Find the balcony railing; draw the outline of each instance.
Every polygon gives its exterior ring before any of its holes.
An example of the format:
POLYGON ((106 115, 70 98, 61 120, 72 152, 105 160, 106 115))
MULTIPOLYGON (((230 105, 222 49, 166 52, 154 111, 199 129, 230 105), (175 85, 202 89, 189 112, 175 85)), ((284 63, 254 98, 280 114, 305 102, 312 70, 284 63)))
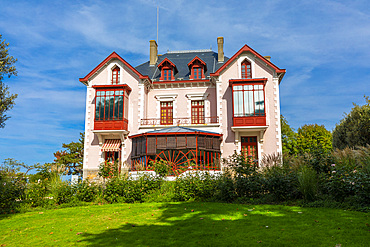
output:
POLYGON ((219 123, 218 115, 213 117, 206 117, 199 119, 191 119, 190 117, 174 118, 173 119, 172 124, 166 123, 162 123, 160 118, 155 118, 141 119, 141 124, 142 126, 153 125, 198 125, 212 124, 216 124, 219 123))

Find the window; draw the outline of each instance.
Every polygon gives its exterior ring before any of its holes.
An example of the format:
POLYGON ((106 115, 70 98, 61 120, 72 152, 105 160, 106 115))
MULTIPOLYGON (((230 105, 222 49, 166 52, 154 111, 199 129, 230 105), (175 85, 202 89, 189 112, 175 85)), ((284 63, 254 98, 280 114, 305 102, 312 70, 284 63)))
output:
POLYGON ((264 84, 253 84, 241 85, 235 84, 237 85, 233 85, 233 95, 234 113, 234 117, 257 116, 265 116, 264 90, 264 84))
POLYGON ((192 69, 193 77, 193 79, 202 79, 202 68, 198 67, 196 67, 192 69))
POLYGON ((112 71, 112 84, 119 84, 120 80, 120 71, 119 67, 115 67, 112 71))
POLYGON ((120 157, 120 153, 116 151, 108 151, 106 152, 105 153, 105 160, 109 162, 112 162, 119 161, 120 157))
POLYGON ((258 160, 257 143, 257 137, 241 137, 241 151, 243 155, 247 158, 253 159, 251 160, 253 161, 258 160))
POLYGON ((245 79, 249 79, 252 78, 251 65, 251 63, 247 61, 244 61, 241 66, 241 78, 245 79))
POLYGON ((161 115, 160 117, 161 125, 172 125, 173 123, 173 103, 172 101, 170 102, 161 102, 161 115))
POLYGON ((95 120, 107 121, 112 120, 122 120, 123 118, 124 91, 122 89, 118 90, 111 89, 111 90, 107 89, 109 90, 97 90, 96 93, 96 103, 95 120))
POLYGON ((192 124, 200 124, 204 123, 204 101, 202 100, 198 101, 191 101, 191 120, 192 124))
POLYGON ((172 80, 172 70, 170 69, 163 69, 163 80, 167 81, 172 80))

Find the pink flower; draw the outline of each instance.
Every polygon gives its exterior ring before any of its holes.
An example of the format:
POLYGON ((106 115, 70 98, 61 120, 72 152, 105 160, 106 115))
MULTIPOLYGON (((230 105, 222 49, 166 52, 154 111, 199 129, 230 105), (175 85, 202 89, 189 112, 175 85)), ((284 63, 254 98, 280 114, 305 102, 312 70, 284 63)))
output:
POLYGON ((331 164, 332 167, 335 167, 335 164, 331 164))

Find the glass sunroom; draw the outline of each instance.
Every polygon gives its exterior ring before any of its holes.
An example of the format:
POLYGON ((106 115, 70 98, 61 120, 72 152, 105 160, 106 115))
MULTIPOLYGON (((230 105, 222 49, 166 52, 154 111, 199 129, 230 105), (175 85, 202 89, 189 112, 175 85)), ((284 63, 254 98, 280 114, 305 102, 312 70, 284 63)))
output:
POLYGON ((220 161, 221 157, 220 146, 222 138, 222 134, 176 126, 148 132, 135 135, 130 137, 132 139, 131 166, 131 171, 143 170, 150 171, 154 171, 153 163, 156 161, 164 161, 171 167, 170 175, 178 175, 188 170, 221 170, 221 166, 220 161))

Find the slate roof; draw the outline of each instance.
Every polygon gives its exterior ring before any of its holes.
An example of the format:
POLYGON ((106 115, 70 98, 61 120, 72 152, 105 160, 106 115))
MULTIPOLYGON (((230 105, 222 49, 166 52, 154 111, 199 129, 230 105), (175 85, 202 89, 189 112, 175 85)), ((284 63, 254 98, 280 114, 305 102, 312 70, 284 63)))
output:
POLYGON ((195 129, 178 126, 173 126, 175 127, 170 127, 157 130, 147 132, 145 133, 155 134, 159 134, 164 133, 162 134, 175 133, 195 133, 193 132, 209 134, 214 134, 221 135, 218 133, 214 132, 206 131, 195 129))
POLYGON ((187 64, 191 61, 197 56, 203 61, 207 64, 207 71, 205 71, 205 76, 207 79, 211 72, 212 74, 225 63, 229 58, 225 57, 223 63, 218 63, 218 53, 214 52, 211 50, 201 50, 197 51, 189 51, 169 52, 159 56, 157 62, 155 66, 149 66, 149 61, 134 68, 138 71, 143 75, 148 75, 150 79, 155 81, 160 79, 160 70, 156 67, 166 58, 176 65, 178 71, 175 75, 175 80, 188 80, 190 75, 190 71, 187 64))

